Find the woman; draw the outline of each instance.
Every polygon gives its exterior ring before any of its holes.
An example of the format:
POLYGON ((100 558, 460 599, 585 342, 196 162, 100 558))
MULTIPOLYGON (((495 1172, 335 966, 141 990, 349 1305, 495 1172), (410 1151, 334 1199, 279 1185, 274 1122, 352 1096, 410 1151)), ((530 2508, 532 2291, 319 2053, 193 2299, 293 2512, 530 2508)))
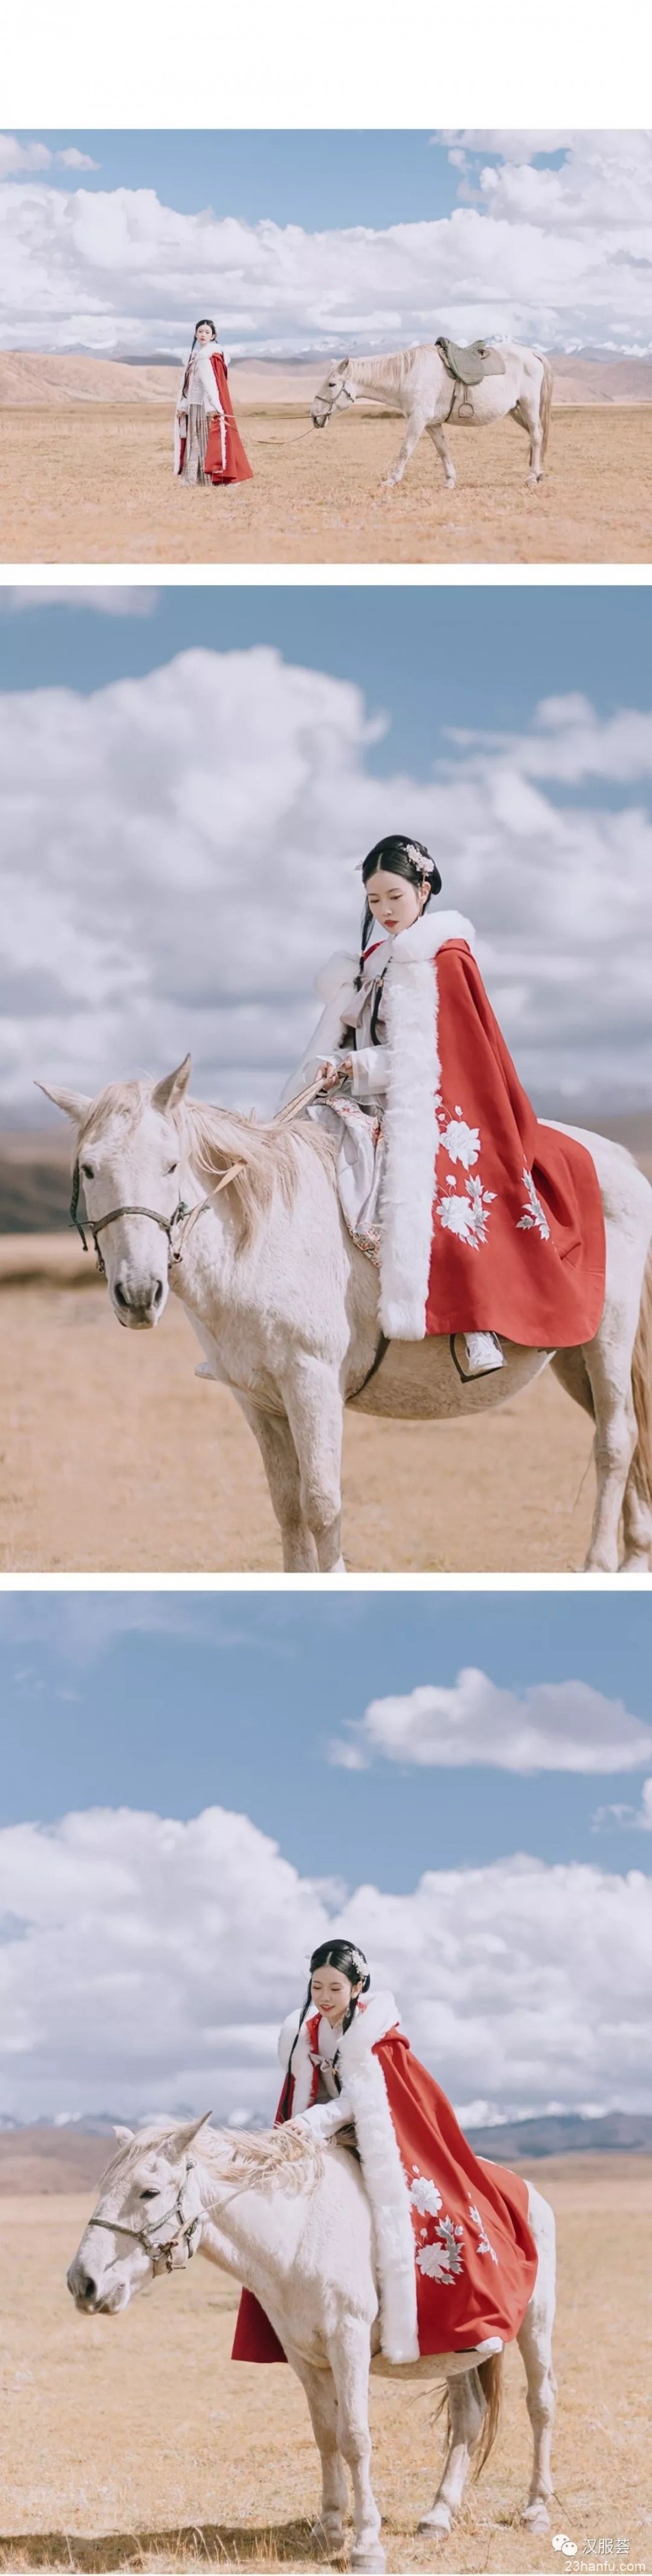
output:
MULTIPOLYGON (((276 2121, 300 2120, 326 2142, 351 2122, 374 2220, 382 2351, 396 2365, 441 2352, 469 2353, 470 2368, 517 2334, 534 2288, 538 2257, 527 2219, 527 2185, 498 2165, 478 2162, 444 2093, 412 2052, 391 1993, 372 1994, 365 1955, 348 1939, 323 1943, 311 1957, 309 1988, 301 2013, 291 2015, 280 2033, 279 2054, 286 2073, 276 2121)), ((232 2355, 235 2360, 280 2361, 286 2357, 258 2301, 243 2291, 232 2355)))
POLYGON ((174 472, 187 484, 225 484, 242 482, 253 475, 238 431, 229 396, 226 360, 218 347, 214 321, 202 318, 196 325, 189 359, 183 378, 176 412, 174 472))
POLYGON ((423 844, 393 834, 377 843, 362 864, 365 899, 360 960, 336 957, 317 982, 327 1006, 305 1059, 285 1096, 320 1078, 326 1095, 306 1113, 328 1123, 335 1140, 340 1204, 352 1238, 380 1269, 380 1326, 389 1339, 410 1340, 446 1334, 461 1378, 480 1376, 505 1364, 499 1336, 541 1350, 579 1346, 594 1337, 604 1304, 605 1242, 601 1197, 593 1159, 582 1144, 539 1122, 518 1078, 481 981, 471 923, 455 912, 435 913, 432 897, 442 889, 438 867, 423 844))

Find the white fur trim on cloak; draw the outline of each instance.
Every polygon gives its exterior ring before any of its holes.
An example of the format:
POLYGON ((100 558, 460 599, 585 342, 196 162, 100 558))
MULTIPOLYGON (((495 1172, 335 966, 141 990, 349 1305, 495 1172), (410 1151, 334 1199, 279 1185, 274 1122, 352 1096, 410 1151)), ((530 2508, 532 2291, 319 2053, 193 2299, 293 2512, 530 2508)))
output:
POLYGON ((372 1996, 344 2036, 338 2054, 338 2066, 348 2109, 354 2119, 363 2175, 372 2214, 380 2299, 381 2344, 384 2355, 394 2363, 406 2363, 419 2357, 414 2236, 409 2194, 393 2125, 382 2068, 373 2051, 376 2042, 400 2022, 394 1998, 386 1993, 372 1996))
POLYGON ((386 1150, 380 1254, 380 1322, 389 1340, 424 1339, 431 1257, 441 1071, 438 1047, 438 988, 436 962, 437 951, 450 940, 463 938, 474 947, 472 926, 457 912, 430 917, 426 915, 395 939, 384 987, 384 1015, 390 1061, 383 1126, 386 1150))

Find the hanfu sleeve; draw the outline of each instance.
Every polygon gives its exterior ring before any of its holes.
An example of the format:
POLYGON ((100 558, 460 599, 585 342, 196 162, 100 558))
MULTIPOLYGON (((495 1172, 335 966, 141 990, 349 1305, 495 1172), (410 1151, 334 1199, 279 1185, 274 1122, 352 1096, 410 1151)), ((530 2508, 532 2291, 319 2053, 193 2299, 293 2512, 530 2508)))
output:
POLYGON ((389 1080, 389 1048, 379 1045, 354 1051, 352 1055, 351 1089, 353 1097, 363 1101, 387 1089, 389 1080))
POLYGON ((337 2097, 322 2104, 317 2104, 297 2115, 298 2124, 307 2125, 314 2136, 323 2142, 327 2142, 342 2127, 351 2121, 353 2114, 344 2089, 337 2097))

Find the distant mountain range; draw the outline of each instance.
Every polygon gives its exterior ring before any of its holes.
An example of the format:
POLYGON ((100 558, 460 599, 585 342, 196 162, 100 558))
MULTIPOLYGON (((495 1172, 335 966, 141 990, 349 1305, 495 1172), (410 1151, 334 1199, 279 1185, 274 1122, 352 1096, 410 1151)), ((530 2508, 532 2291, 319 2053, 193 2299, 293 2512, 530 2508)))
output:
MULTIPOLYGON (((81 350, 59 353, 4 350, 0 350, 0 407, 66 408, 90 402, 120 403, 173 402, 180 369, 187 355, 159 351, 101 357, 81 350)), ((556 405, 634 404, 652 402, 652 357, 618 356, 611 351, 550 352, 556 405)), ((341 354, 341 345, 333 351, 304 351, 291 356, 248 354, 229 361, 234 395, 246 407, 291 404, 306 405, 334 355, 341 354)))

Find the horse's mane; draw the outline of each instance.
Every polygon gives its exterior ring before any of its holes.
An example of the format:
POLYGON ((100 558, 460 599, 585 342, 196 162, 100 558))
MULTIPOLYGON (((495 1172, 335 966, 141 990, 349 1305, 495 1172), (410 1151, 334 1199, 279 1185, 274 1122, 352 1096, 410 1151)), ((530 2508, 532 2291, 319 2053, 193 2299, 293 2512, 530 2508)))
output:
POLYGON ((384 357, 373 357, 351 362, 354 369, 358 366, 364 367, 365 381, 371 383, 378 383, 386 389, 398 391, 402 389, 407 377, 411 372, 414 359, 421 353, 415 346, 407 350, 389 353, 384 357))
MULTIPOLYGON (((310 2131, 291 2122, 269 2130, 236 2132, 217 2128, 202 2129, 192 2143, 192 2154, 203 2171, 243 2187, 263 2189, 278 2178, 297 2191, 307 2182, 312 2189, 324 2171, 322 2147, 310 2131)), ((116 2179, 127 2180, 138 2172, 143 2154, 152 2149, 174 2150, 179 2128, 165 2120, 150 2123, 136 2132, 131 2140, 119 2143, 102 2177, 102 2194, 116 2179)))
MULTIPOLYGON (((210 1193, 210 1181, 222 1181, 231 1164, 239 1165, 227 1187, 239 1206, 242 1245, 252 1240, 261 1219, 268 1211, 277 1187, 287 1207, 291 1205, 299 1182, 301 1152, 306 1147, 332 1170, 335 1147, 323 1128, 290 1108, 283 1122, 263 1121, 228 1109, 183 1098, 169 1111, 189 1160, 210 1193)), ((128 1132, 152 1103, 155 1086, 153 1078, 111 1083, 91 1103, 77 1140, 78 1155, 98 1140, 109 1121, 128 1132)))
POLYGON ((318 1123, 301 1116, 289 1117, 283 1125, 185 1099, 173 1114, 194 1169, 206 1181, 209 1195, 211 1180, 221 1181, 232 1164, 240 1165, 228 1186, 240 1208, 242 1244, 252 1240, 261 1218, 268 1212, 277 1187, 287 1208, 293 1203, 300 1175, 300 1155, 305 1146, 332 1169, 334 1162, 334 1143, 318 1123))

